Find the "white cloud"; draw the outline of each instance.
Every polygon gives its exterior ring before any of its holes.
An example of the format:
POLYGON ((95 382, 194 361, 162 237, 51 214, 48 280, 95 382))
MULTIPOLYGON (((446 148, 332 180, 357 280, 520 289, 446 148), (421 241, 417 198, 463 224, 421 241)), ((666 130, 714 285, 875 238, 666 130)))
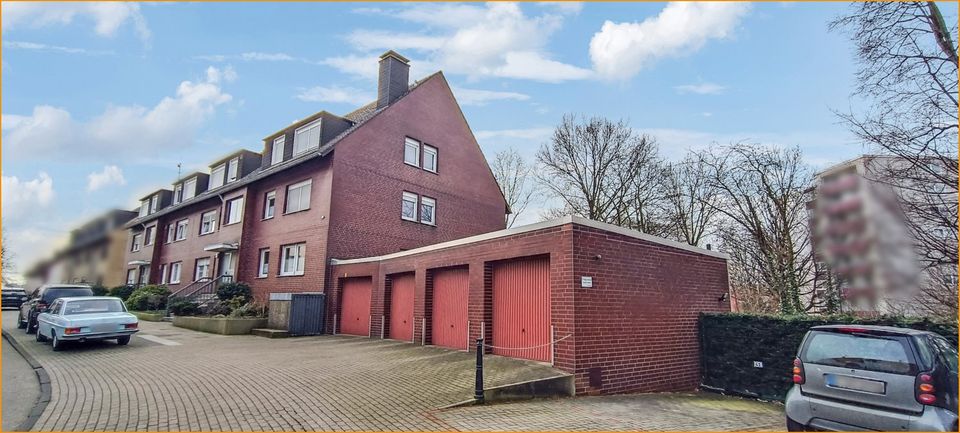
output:
POLYGON ((297 61, 308 62, 307 60, 289 55, 288 53, 276 52, 271 53, 265 52, 246 52, 238 54, 215 54, 194 56, 193 59, 215 62, 222 62, 232 60, 252 61, 275 62, 280 62, 297 61))
POLYGON ((101 172, 93 172, 88 175, 88 183, 87 190, 91 192, 112 185, 123 185, 127 184, 122 171, 117 165, 106 165, 101 172))
POLYGON ((26 50, 58 52, 72 54, 99 55, 109 55, 116 54, 112 51, 89 50, 82 48, 69 47, 43 44, 39 43, 19 41, 8 41, 4 40, 1 45, 5 48, 26 50))
POLYGON ((236 73, 228 69, 214 69, 207 69, 205 79, 196 82, 184 81, 179 84, 174 96, 165 97, 151 108, 136 105, 122 106, 109 106, 102 114, 85 122, 74 120, 70 113, 62 108, 45 105, 35 106, 31 115, 3 114, 3 139, 5 151, 9 149, 14 155, 24 158, 100 158, 103 154, 147 157, 189 146, 197 130, 215 114, 217 107, 232 100, 231 95, 223 91, 221 83, 236 78, 236 73))
MULTIPOLYGON (((396 49, 410 50, 421 54, 425 61, 412 61, 413 65, 430 62, 446 72, 476 77, 498 77, 553 82, 583 79, 592 75, 589 70, 552 59, 546 48, 549 37, 563 25, 563 13, 553 13, 549 10, 538 16, 526 16, 518 4, 493 2, 483 5, 461 4, 423 4, 403 7, 396 10, 368 9, 362 12, 382 14, 410 22, 426 31, 421 33, 392 32, 373 30, 358 30, 347 35, 346 40, 356 49, 366 52, 375 50, 396 49)), ((355 55, 330 58, 322 62, 345 72, 368 78, 375 77, 375 71, 367 60, 375 56, 355 55)), ((569 13, 571 8, 565 6, 564 12, 569 13)))
POLYGON ((94 30, 99 36, 110 37, 114 36, 123 25, 130 21, 139 38, 145 41, 149 39, 151 35, 150 31, 137 3, 117 2, 73 2, 53 3, 31 2, 8 2, 3 2, 2 26, 4 32, 19 27, 39 28, 55 25, 67 25, 79 18, 93 21, 94 30))
POLYGON ((606 21, 590 42, 590 55, 597 74, 609 79, 628 79, 659 58, 687 55, 700 49, 708 40, 728 38, 750 7, 749 3, 679 2, 669 4, 656 16, 643 21, 618 23, 606 21))
POLYGON ((548 139, 553 133, 555 128, 549 127, 531 127, 533 128, 493 130, 485 130, 477 131, 475 135, 478 141, 509 138, 507 139, 519 139, 539 142, 548 139))
POLYGON ((346 103, 358 106, 371 102, 377 97, 365 91, 349 87, 330 86, 330 87, 317 86, 308 89, 304 89, 295 97, 299 100, 311 102, 346 103))
POLYGON ((536 2, 535 4, 542 7, 550 7, 554 8, 560 12, 570 14, 577 14, 581 12, 583 7, 583 2, 575 1, 544 1, 542 2, 536 2))
POLYGON ((705 95, 716 95, 724 93, 727 87, 712 83, 699 83, 697 84, 689 84, 674 86, 678 93, 682 94, 691 93, 705 95))
POLYGON ((529 95, 515 92, 495 91, 476 89, 454 88, 453 91, 456 96, 459 103, 465 106, 480 106, 485 105, 490 102, 504 100, 525 101, 530 99, 529 95))
POLYGON ((30 215, 35 215, 35 211, 45 208, 52 203, 54 198, 53 179, 45 172, 40 172, 36 178, 24 181, 16 176, 2 176, 2 194, 3 200, 2 213, 4 220, 15 221, 30 215))

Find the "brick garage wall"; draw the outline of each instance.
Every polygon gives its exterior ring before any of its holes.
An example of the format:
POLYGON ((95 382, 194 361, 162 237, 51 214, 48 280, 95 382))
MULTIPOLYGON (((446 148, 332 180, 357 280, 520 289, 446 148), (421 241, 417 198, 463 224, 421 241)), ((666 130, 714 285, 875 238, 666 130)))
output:
POLYGON ((697 321, 700 312, 729 312, 729 302, 718 299, 728 291, 727 268, 723 259, 576 224, 573 235, 574 249, 573 270, 578 282, 575 290, 576 354, 576 385, 578 393, 595 394, 694 390, 698 387, 700 363, 697 321), (592 276, 593 288, 579 288, 580 276, 592 276))

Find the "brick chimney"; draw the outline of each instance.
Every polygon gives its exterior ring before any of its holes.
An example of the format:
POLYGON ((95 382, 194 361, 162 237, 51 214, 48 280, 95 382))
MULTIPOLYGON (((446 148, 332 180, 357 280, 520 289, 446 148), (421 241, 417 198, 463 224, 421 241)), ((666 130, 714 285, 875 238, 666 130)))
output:
POLYGON ((380 56, 379 65, 378 93, 377 104, 378 109, 382 108, 394 102, 408 90, 409 86, 409 60, 392 50, 389 50, 380 56))

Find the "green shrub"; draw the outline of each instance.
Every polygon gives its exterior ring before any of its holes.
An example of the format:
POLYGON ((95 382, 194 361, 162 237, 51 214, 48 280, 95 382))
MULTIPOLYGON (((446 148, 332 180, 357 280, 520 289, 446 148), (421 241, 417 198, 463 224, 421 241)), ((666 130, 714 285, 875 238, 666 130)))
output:
POLYGON ((125 301, 128 299, 135 289, 135 287, 128 285, 123 285, 110 288, 108 294, 110 296, 117 297, 125 301))
POLYGON ((242 298, 243 301, 241 305, 246 303, 252 300, 252 292, 249 286, 241 282, 235 282, 222 285, 217 288, 216 296, 223 302, 229 302, 236 298, 242 298))
POLYGON ((101 285, 95 285, 91 287, 92 292, 94 296, 107 296, 109 292, 109 289, 101 285))
POLYGON ((167 306, 167 311, 171 314, 177 316, 193 316, 201 314, 200 306, 195 302, 183 299, 177 299, 170 302, 167 306))
POLYGON ((814 326, 830 324, 855 324, 897 326, 931 331, 940 334, 956 346, 958 340, 956 324, 937 322, 925 319, 894 317, 860 318, 849 316, 772 316, 730 313, 720 314, 701 314, 699 322, 702 370, 701 384, 704 388, 774 400, 782 400, 792 384, 790 372, 800 344, 807 331, 814 326), (763 368, 754 367, 754 361, 762 362, 763 368))
POLYGON ((148 285, 137 289, 127 298, 126 303, 128 309, 139 311, 161 310, 165 308, 170 291, 164 286, 148 285))

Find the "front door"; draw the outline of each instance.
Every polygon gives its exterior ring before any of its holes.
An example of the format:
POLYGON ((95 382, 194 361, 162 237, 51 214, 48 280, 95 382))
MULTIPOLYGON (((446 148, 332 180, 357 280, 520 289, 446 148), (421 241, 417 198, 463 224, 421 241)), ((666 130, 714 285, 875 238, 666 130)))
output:
POLYGON ((232 277, 235 272, 235 252, 223 252, 220 259, 219 264, 219 275, 232 277))
POLYGON ((150 269, 149 265, 141 265, 139 268, 139 273, 140 277, 139 282, 140 285, 145 285, 149 284, 149 277, 150 269))

